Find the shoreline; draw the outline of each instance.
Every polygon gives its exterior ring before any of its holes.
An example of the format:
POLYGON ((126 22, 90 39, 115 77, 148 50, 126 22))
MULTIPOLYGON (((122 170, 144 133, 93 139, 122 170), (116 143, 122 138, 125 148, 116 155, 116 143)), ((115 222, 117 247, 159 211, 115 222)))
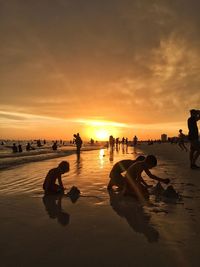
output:
MULTIPOLYGON (((76 149, 74 146, 74 149, 68 149, 55 151, 51 151, 46 153, 41 153, 30 155, 23 155, 18 154, 15 158, 15 155, 9 156, 4 158, 0 158, 0 171, 5 171, 3 170, 11 169, 23 164, 29 164, 27 163, 37 162, 58 158, 69 156, 75 154, 76 154, 76 149), (9 160, 10 158, 10 162, 9 160)), ((93 147, 89 146, 87 147, 83 147, 81 150, 81 152, 96 150, 98 150, 103 148, 105 148, 101 146, 97 147, 93 147)))

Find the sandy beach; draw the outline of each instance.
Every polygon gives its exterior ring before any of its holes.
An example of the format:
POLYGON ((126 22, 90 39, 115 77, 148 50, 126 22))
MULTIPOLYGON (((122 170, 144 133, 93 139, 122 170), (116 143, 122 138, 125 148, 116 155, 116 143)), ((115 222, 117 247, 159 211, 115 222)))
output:
MULTIPOLYGON (((54 266, 59 264, 73 266, 160 266, 164 267, 187 266, 195 267, 199 265, 200 230, 199 226, 200 214, 200 172, 189 168, 189 154, 181 151, 177 145, 165 144, 155 144, 150 146, 143 144, 134 149, 130 147, 126 150, 120 150, 113 153, 106 149, 87 151, 82 152, 79 161, 74 154, 60 158, 54 158, 42 161, 24 164, 0 171, 1 180, 0 191, 1 231, 1 266, 54 266), (109 173, 114 163, 124 158, 133 159, 141 154, 155 154, 158 159, 158 166, 151 172, 161 177, 171 179, 171 183, 178 192, 184 197, 179 201, 157 201, 153 195, 146 204, 141 204, 128 198, 121 198, 115 194, 108 194, 107 187, 109 173), (68 160, 70 164, 70 172, 62 176, 64 184, 68 190, 75 184, 81 191, 81 196, 74 204, 67 196, 61 199, 57 197, 45 198, 42 189, 43 180, 48 170, 58 165, 61 160, 68 160)), ((147 183, 154 184, 148 177, 144 176, 147 183)))

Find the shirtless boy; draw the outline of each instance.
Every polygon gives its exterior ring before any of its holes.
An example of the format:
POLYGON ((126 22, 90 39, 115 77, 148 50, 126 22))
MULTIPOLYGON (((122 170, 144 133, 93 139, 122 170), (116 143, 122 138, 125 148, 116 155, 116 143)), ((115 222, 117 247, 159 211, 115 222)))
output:
POLYGON ((109 183, 107 187, 108 190, 111 190, 114 185, 117 186, 118 186, 119 189, 121 189, 123 188, 125 183, 125 179, 122 174, 124 172, 133 164, 138 161, 142 161, 146 158, 143 156, 139 156, 134 160, 128 159, 122 160, 116 163, 113 167, 109 175, 110 179, 109 183))
POLYGON ((66 161, 62 161, 58 166, 58 167, 51 169, 48 173, 45 179, 43 184, 43 188, 46 194, 51 194, 60 193, 64 192, 64 187, 62 182, 61 175, 69 171, 69 163, 66 161), (58 179, 58 185, 56 182, 58 179))
POLYGON ((141 200, 149 197, 149 194, 147 188, 152 186, 147 184, 144 180, 141 175, 143 171, 152 179, 161 182, 168 184, 171 181, 168 179, 163 179, 158 177, 154 175, 149 170, 157 165, 157 160, 155 156, 153 155, 148 155, 145 160, 136 162, 128 168, 125 178, 126 182, 123 190, 123 194, 126 195, 132 195, 141 200))

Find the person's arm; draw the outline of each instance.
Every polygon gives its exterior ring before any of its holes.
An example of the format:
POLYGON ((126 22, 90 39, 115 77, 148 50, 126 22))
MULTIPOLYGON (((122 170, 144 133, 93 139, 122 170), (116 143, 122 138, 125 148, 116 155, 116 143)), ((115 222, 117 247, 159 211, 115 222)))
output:
POLYGON ((148 187, 152 187, 152 186, 147 184, 141 176, 140 175, 139 180, 144 186, 148 188, 148 187))
POLYGON ((166 178, 167 179, 160 178, 152 174, 149 170, 150 169, 145 168, 144 170, 145 172, 151 179, 156 180, 160 182, 162 182, 168 184, 170 181, 170 179, 166 178))

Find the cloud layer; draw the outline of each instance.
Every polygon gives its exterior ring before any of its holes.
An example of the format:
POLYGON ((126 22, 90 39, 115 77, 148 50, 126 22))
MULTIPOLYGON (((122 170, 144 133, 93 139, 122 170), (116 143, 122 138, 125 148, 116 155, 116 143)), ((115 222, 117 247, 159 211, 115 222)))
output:
POLYGON ((200 98, 199 88, 200 82, 200 64, 199 60, 200 50, 200 20, 199 13, 200 5, 199 1, 176 0, 172 1, 153 0, 135 1, 126 0, 94 1, 90 0, 64 1, 14 1, 0 1, 0 32, 1 36, 0 51, 1 63, 0 68, 1 110, 12 112, 19 111, 32 114, 65 118, 99 118, 127 123, 167 123, 186 120, 190 108, 199 108, 200 98))

